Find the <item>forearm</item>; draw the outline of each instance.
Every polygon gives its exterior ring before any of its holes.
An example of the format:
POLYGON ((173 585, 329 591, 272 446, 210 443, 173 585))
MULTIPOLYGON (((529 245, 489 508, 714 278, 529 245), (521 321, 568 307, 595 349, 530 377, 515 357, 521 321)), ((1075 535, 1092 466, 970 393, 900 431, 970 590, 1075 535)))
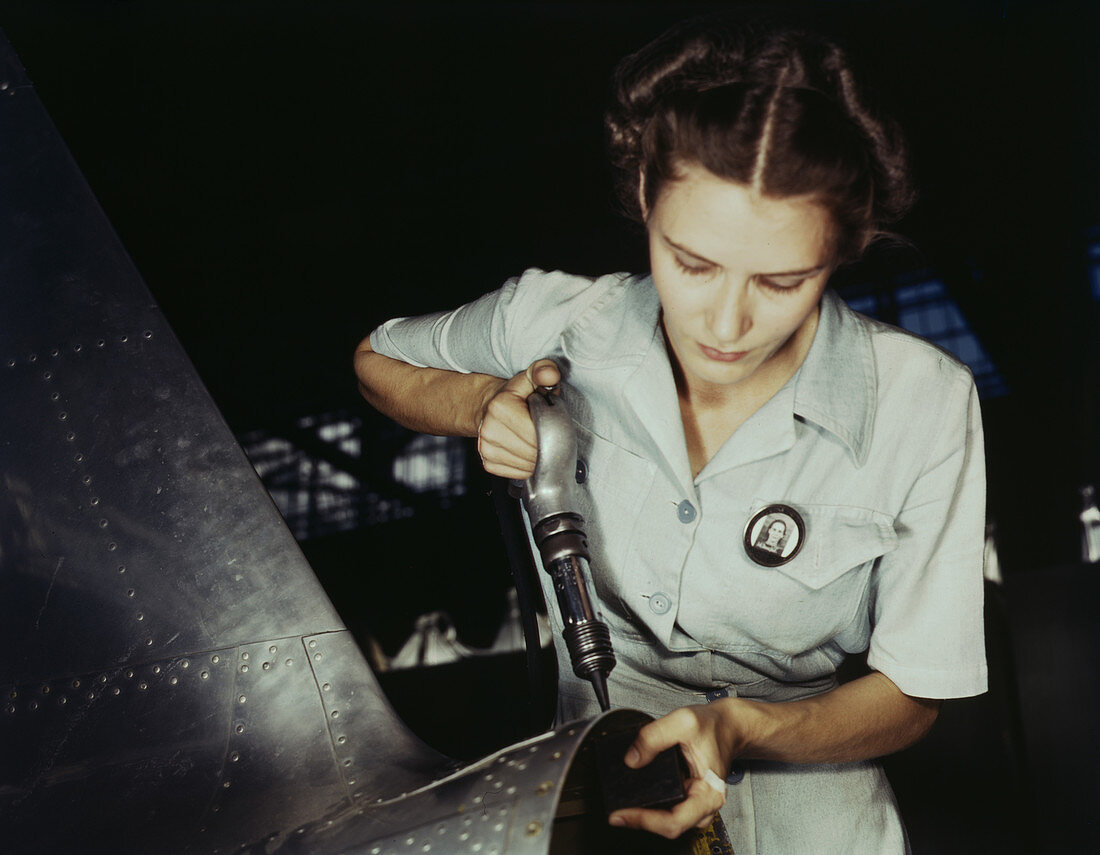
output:
POLYGON ((372 406, 401 424, 415 431, 437 435, 475 437, 478 432, 478 428, 488 402, 507 382, 503 379, 482 374, 467 374, 432 368, 419 368, 374 352, 367 339, 356 350, 354 363, 361 393, 372 406))
POLYGON ((898 751, 916 742, 929 730, 938 715, 940 701, 907 696, 885 675, 875 672, 820 695, 794 702, 770 703, 741 699, 724 700, 729 737, 735 754, 752 759, 766 759, 797 763, 836 763, 871 759, 898 751))

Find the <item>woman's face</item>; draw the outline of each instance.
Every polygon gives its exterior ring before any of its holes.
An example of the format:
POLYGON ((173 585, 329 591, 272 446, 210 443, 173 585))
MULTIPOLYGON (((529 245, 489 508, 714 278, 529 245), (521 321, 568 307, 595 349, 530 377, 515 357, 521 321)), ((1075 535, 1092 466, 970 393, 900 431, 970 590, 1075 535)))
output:
POLYGON ((780 519, 772 522, 768 529, 766 542, 770 545, 776 545, 786 532, 786 526, 780 519))
POLYGON ((831 220, 825 209, 806 197, 775 199, 759 196, 745 185, 722 179, 693 163, 681 167, 681 177, 664 185, 647 219, 652 274, 662 304, 664 329, 689 395, 722 396, 754 378, 764 380, 770 371, 782 371, 797 355, 801 341, 815 330, 817 306, 833 266, 831 220))

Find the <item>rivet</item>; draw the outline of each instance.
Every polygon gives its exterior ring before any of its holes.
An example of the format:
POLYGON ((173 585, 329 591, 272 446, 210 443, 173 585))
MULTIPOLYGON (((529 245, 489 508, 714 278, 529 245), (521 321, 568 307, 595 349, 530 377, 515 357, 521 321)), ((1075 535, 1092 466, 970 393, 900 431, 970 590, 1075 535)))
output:
POLYGON ((278 652, 278 649, 276 645, 271 645, 269 648, 269 653, 274 654, 278 652))
POLYGON ((160 665, 154 665, 152 669, 153 673, 156 674, 160 674, 162 670, 160 665))
POLYGON ((37 701, 32 701, 29 706, 29 707, 32 711, 36 711, 37 710, 39 706, 37 701))
POLYGON ((348 785, 350 786, 354 786, 356 784, 356 780, 354 779, 349 779, 348 781, 348 785))
POLYGON ((470 837, 469 832, 464 831, 459 834, 459 840, 464 842, 470 837))
POLYGON ((51 401, 58 401, 60 398, 60 394, 57 392, 53 392, 50 396, 51 401))
POLYGON ((412 837, 408 837, 405 841, 406 845, 412 846, 415 842, 415 838, 412 837))
POLYGON ((145 646, 149 647, 153 646, 153 642, 154 643, 152 638, 147 638, 145 642, 145 646))
POLYGON ((144 338, 149 339, 151 339, 153 335, 152 331, 148 330, 145 330, 143 334, 144 338))
POLYGON ((200 678, 204 680, 208 679, 209 675, 208 671, 205 670, 200 673, 200 678))
POLYGON ((117 569, 117 572, 121 574, 125 573, 126 569, 125 565, 119 565, 117 569))
POLYGON ((247 673, 249 670, 249 666, 247 664, 240 666, 240 672, 243 673, 247 673))
POLYGON ((353 762, 350 758, 344 761, 344 763, 345 767, 349 767, 351 766, 353 762))
POLYGON ((324 691, 330 691, 331 689, 331 684, 327 682, 322 685, 323 692, 324 691))
POLYGON ((14 367, 16 363, 17 362, 13 359, 9 359, 7 363, 9 368, 14 367))
POLYGON ((72 683, 72 688, 76 689, 80 688, 82 682, 78 679, 74 679, 72 683))
POLYGON ((15 706, 9 704, 6 708, 5 706, 5 711, 9 714, 14 714, 16 710, 15 706))
POLYGON ((66 433, 66 440, 70 442, 71 442, 75 440, 75 433, 71 432, 66 433))
POLYGON ((142 613, 138 613, 136 617, 137 622, 142 622, 144 619, 144 614, 142 613))
POLYGON ((315 649, 317 645, 317 644, 316 640, 310 640, 309 642, 309 646, 311 649, 315 649))
POLYGON ((108 520, 102 518, 99 522, 99 526, 102 528, 105 528, 109 525, 108 520))
POLYGON ((88 701, 91 701, 95 700, 96 695, 92 692, 88 692, 86 696, 88 701))
POLYGON ((210 661, 214 664, 218 664, 220 661, 220 656, 216 654, 212 656, 210 661))
POLYGON ((288 658, 285 662, 286 666, 292 666, 293 664, 293 659, 288 658))
POLYGON ((561 758, 563 753, 559 751, 555 751, 551 756, 552 761, 553 760, 557 760, 561 758))
POLYGON ((314 654, 314 657, 315 661, 321 661, 322 659, 322 654, 318 652, 314 654))
POLYGON ((262 669, 266 671, 271 669, 271 663, 269 662, 265 662, 263 663, 262 664, 262 669))
POLYGON ((347 740, 346 736, 342 735, 340 736, 339 736, 337 740, 338 744, 345 744, 347 740))
POLYGON ((63 421, 67 420, 68 415, 67 412, 63 411, 61 413, 60 411, 59 416, 58 415, 59 420, 63 421))
POLYGON ((104 347, 106 343, 105 340, 101 338, 101 339, 97 340, 96 345, 101 348, 104 347))
POLYGON ((55 348, 51 349, 50 354, 53 357, 58 357, 60 353, 59 349, 55 348))
POLYGON ((169 678, 169 681, 170 685, 177 685, 179 681, 178 677, 173 675, 173 676, 169 678))
POLYGON ((223 788, 229 789, 231 785, 231 781, 227 780, 222 783, 223 788))
POLYGON ((41 690, 43 695, 48 695, 50 692, 50 688, 48 685, 44 685, 41 690))
POLYGON ((133 670, 127 670, 124 675, 128 678, 133 678, 134 674, 133 670))
POLYGON ((184 659, 180 661, 180 667, 183 669, 188 669, 190 665, 190 664, 189 660, 185 659, 184 659))
POLYGON ((235 729, 235 733, 241 734, 243 733, 245 729, 243 725, 239 724, 238 724, 235 729))
POLYGON ((334 719, 339 717, 339 710, 333 710, 330 716, 334 719))
POLYGON ((52 378, 52 372, 48 371, 47 371, 43 373, 43 379, 47 381, 51 380, 52 378))
POLYGON ((131 588, 129 589, 128 589, 126 593, 129 598, 134 598, 135 596, 135 589, 131 588))
POLYGON ((58 704, 62 706, 64 706, 67 702, 67 698, 64 696, 62 696, 58 698, 58 704))
POLYGON ((246 696, 242 694, 238 698, 238 702, 242 704, 246 702, 246 696))
POLYGON ((238 762, 239 758, 239 752, 235 751, 231 753, 230 758, 231 762, 238 762))
POLYGON ((552 790, 553 786, 553 781, 545 781, 538 785, 535 791, 536 795, 544 795, 548 793, 552 790))
POLYGON ((124 343, 128 341, 128 335, 124 334, 120 336, 120 341, 124 343))
POLYGON ((90 475, 86 475, 81 479, 82 483, 86 485, 90 485, 92 479, 90 475))
POLYGON ((112 694, 116 696, 120 695, 121 691, 119 687, 113 687, 111 691, 112 691, 112 694))
POLYGON ((250 656, 250 654, 246 651, 241 653, 241 659, 243 660, 249 660, 250 656))
MULTIPOLYGON (((96 496, 92 496, 89 501, 90 505, 95 506, 99 505, 99 498, 96 496)), ((104 521, 104 525, 105 523, 107 521, 104 521)))
POLYGON ((18 692, 14 689, 12 689, 9 694, 9 698, 12 699, 16 699, 18 696, 18 692))
POLYGON ((117 548, 117 544, 113 542, 110 542, 107 547, 109 552, 110 551, 115 551, 117 548))
POLYGON ((33 353, 29 355, 29 361, 33 363, 37 361, 37 354, 33 353))
POLYGON ((138 686, 139 690, 143 691, 147 689, 148 687, 147 683, 144 681, 139 681, 138 686))
POLYGON ((105 674, 101 674, 98 679, 99 684, 106 684, 107 682, 107 677, 105 674))

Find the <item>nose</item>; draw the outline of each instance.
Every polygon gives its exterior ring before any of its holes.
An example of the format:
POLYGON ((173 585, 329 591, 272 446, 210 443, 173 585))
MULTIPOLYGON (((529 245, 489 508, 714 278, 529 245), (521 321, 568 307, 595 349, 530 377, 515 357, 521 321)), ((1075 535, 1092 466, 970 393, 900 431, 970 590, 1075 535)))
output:
POLYGON ((714 344, 720 347, 737 343, 752 327, 752 316, 750 311, 748 289, 745 283, 724 280, 715 295, 710 307, 709 328, 715 339, 714 344))

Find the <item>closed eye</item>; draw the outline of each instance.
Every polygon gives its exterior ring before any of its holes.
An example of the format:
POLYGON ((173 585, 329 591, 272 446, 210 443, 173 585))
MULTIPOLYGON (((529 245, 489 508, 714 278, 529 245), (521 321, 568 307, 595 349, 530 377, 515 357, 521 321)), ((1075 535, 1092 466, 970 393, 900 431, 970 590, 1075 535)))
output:
POLYGON ((712 266, 708 265, 702 265, 698 266, 686 264, 678 255, 673 255, 676 263, 679 268, 688 275, 697 276, 704 275, 712 270, 712 266))
POLYGON ((780 292, 795 291, 806 281, 806 277, 794 279, 779 279, 767 277, 761 277, 758 281, 761 286, 773 291, 780 292))

